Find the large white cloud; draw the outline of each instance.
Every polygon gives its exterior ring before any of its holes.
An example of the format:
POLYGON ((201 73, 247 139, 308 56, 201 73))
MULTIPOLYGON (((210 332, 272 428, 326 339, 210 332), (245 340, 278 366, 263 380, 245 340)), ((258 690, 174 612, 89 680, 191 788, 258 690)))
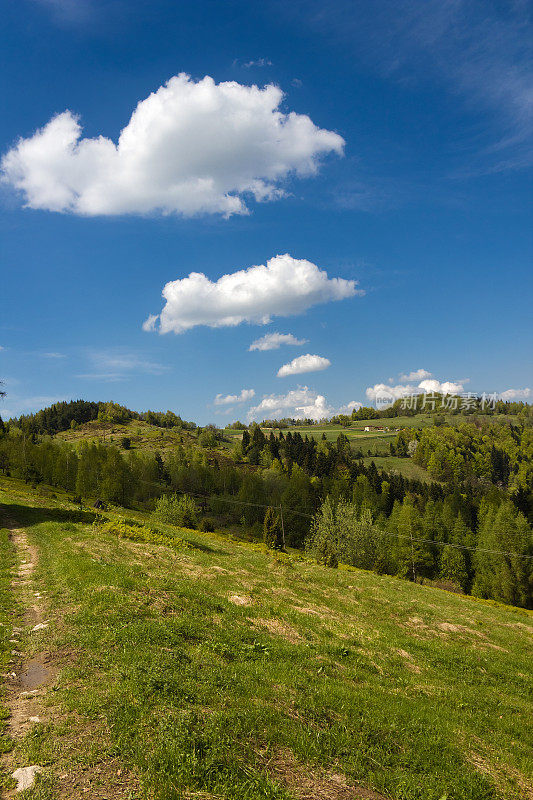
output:
MULTIPOLYGON (((308 261, 285 254, 270 259, 266 265, 253 266, 247 269, 224 275, 214 283, 205 274, 193 272, 188 277, 169 282, 164 287, 162 293, 166 303, 160 315, 159 328, 161 333, 175 332, 180 333, 199 325, 214 327, 235 326, 243 322, 268 324, 273 316, 288 316, 301 313, 317 304, 346 298, 362 292, 356 289, 356 281, 337 278, 329 279, 327 273, 308 261)), ((157 326, 157 315, 150 315, 143 325, 145 330, 154 330, 157 326)))
POLYGON ((525 401, 529 399, 532 395, 532 390, 528 387, 522 389, 509 389, 499 394, 500 399, 504 401, 525 401))
POLYGON ((323 370, 329 367, 331 363, 328 359, 317 355, 306 354, 295 358, 290 362, 282 366, 278 371, 277 376, 284 377, 323 370))
POLYGON ((221 394, 217 394, 214 400, 214 405, 229 405, 247 402, 255 396, 255 390, 251 389, 242 389, 239 395, 228 395, 224 396, 221 394))
POLYGON ((267 351, 277 349, 284 345, 300 346, 307 343, 308 339, 299 339, 292 334, 282 334, 275 332, 265 335, 251 343, 248 351, 267 351))
POLYGON ((107 137, 83 138, 79 118, 69 110, 57 115, 31 137, 20 140, 2 159, 3 179, 23 193, 26 205, 32 208, 88 215, 145 214, 155 212, 184 214, 217 213, 227 216, 248 212, 242 195, 249 195, 260 201, 276 198, 284 193, 280 184, 288 175, 309 176, 317 172, 321 158, 328 153, 343 154, 344 140, 337 133, 317 127, 307 115, 278 111, 284 93, 276 86, 245 86, 233 81, 216 84, 209 75, 197 82, 182 72, 139 103, 116 143, 107 137))

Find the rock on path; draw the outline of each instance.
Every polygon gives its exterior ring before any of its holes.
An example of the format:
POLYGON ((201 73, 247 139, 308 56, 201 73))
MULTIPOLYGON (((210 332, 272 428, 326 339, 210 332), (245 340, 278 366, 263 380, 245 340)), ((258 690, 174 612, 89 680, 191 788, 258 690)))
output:
POLYGON ((36 774, 41 773, 43 769, 37 765, 33 765, 16 769, 12 774, 12 776, 17 782, 16 792, 18 793, 23 791, 32 787, 35 781, 36 774))

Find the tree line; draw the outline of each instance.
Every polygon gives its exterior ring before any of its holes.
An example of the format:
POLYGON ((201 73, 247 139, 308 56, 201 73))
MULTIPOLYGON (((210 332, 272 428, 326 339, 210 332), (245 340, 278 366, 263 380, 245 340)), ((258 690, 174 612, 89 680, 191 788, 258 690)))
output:
POLYGON ((92 421, 121 424, 134 420, 143 421, 154 426, 164 428, 177 428, 187 430, 193 430, 197 427, 195 423, 185 421, 178 415, 171 411, 161 412, 148 411, 144 412, 136 412, 113 402, 94 402, 81 400, 59 402, 33 414, 23 415, 3 423, 0 418, 0 429, 5 430, 12 428, 17 428, 28 434, 53 435, 92 421))

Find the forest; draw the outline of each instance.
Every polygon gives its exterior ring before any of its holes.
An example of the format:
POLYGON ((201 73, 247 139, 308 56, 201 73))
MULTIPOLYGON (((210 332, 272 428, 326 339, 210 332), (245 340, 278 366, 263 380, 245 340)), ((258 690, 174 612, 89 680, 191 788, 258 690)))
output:
POLYGON ((170 412, 134 412, 112 403, 73 402, 57 404, 37 413, 4 423, 0 435, 0 471, 34 485, 41 483, 62 488, 83 504, 101 503, 153 511, 154 518, 207 530, 218 530, 265 543, 274 549, 296 548, 331 568, 345 564, 527 608, 533 607, 533 420, 531 407, 521 403, 510 421, 463 414, 455 423, 400 429, 389 447, 398 458, 408 458, 427 469, 432 481, 415 481, 364 462, 361 453, 341 430, 335 442, 309 437, 304 430, 264 430, 259 424, 242 425, 242 440, 225 447, 223 432, 210 425, 203 429, 170 412), (130 448, 127 436, 120 446, 88 438, 73 443, 59 439, 57 434, 95 420, 118 426, 138 419, 157 427, 189 432, 187 439, 163 453, 130 448))

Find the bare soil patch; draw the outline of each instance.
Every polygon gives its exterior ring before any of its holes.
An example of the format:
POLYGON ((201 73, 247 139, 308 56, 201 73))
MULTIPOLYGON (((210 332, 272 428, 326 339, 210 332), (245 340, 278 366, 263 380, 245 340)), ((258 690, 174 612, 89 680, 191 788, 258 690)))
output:
POLYGON ((229 601, 235 605, 241 606, 245 606, 253 604, 253 600, 250 596, 244 595, 234 595, 229 595, 229 601))
POLYGON ((298 800, 387 800, 384 796, 372 790, 350 783, 342 773, 321 770, 298 761, 292 752, 287 749, 282 749, 272 753, 260 750, 259 755, 264 764, 264 769, 272 780, 286 786, 298 800))
POLYGON ((280 636, 286 639, 290 642, 294 644, 301 642, 303 637, 291 626, 278 619, 269 619, 257 618, 250 620, 253 625, 266 628, 268 632, 274 635, 280 636))
MULTIPOLYGON (((39 653, 27 661, 20 659, 18 651, 13 662, 13 671, 11 675, 6 703, 11 713, 8 725, 11 736, 16 739, 24 735, 30 726, 29 717, 38 717, 42 720, 43 712, 42 701, 43 689, 56 677, 51 655, 47 652, 39 653)), ((41 636, 47 625, 44 621, 44 602, 40 593, 33 589, 33 574, 37 565, 38 555, 37 548, 29 543, 24 529, 12 528, 10 534, 20 559, 18 575, 13 582, 13 587, 20 599, 23 609, 21 623, 24 631, 32 636, 41 636), (39 626, 37 631, 33 632, 34 626, 39 626)), ((15 637, 18 639, 22 629, 16 629, 15 637)))

